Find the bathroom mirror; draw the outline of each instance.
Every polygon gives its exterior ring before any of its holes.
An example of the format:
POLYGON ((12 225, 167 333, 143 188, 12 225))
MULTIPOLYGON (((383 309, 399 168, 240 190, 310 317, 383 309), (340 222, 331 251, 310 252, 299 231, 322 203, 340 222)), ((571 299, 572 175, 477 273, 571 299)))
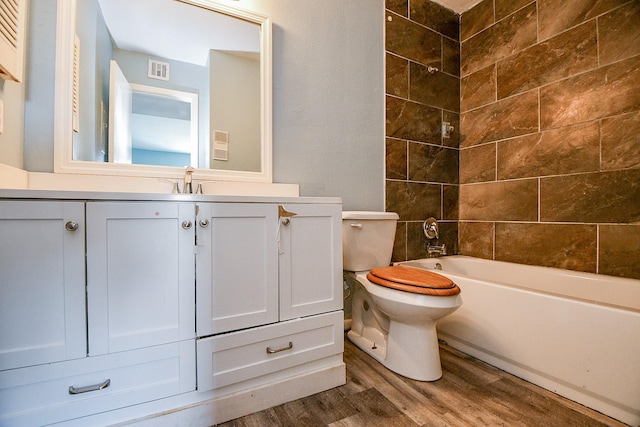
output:
POLYGON ((213 0, 58 0, 57 13, 56 62, 56 96, 54 140, 54 172, 66 173, 178 178, 182 176, 185 166, 196 167, 195 178, 205 180, 272 182, 271 22, 266 16, 213 0), (115 84, 114 64, 122 78, 115 84))

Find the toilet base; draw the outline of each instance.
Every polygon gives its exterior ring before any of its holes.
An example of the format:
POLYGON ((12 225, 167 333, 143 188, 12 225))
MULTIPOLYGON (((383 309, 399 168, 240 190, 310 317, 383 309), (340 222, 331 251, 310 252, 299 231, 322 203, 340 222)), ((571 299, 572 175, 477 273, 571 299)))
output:
POLYGON ((347 333, 348 339, 365 352, 392 371, 408 378, 420 381, 435 381, 442 377, 442 373, 435 322, 431 325, 423 324, 419 326, 404 324, 392 320, 389 325, 389 332, 381 342, 374 342, 368 338, 366 333, 359 334, 353 329, 347 333), (410 348, 405 348, 398 343, 411 343, 410 348))

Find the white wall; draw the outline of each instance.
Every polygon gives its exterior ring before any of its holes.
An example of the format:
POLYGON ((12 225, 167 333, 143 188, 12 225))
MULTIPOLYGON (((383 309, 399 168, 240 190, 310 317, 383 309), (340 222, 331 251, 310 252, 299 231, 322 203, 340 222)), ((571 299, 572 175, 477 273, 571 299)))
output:
POLYGON ((384 0, 269 0, 250 0, 243 3, 247 7, 270 16, 273 20, 274 70, 274 180, 280 182, 294 182, 300 184, 300 193, 304 196, 341 196, 345 210, 384 210, 385 101, 384 96, 384 0))
POLYGON ((209 59, 210 63, 210 114, 209 121, 212 135, 217 130, 227 132, 229 137, 228 152, 228 161, 213 160, 213 142, 210 140, 210 167, 214 169, 250 171, 260 172, 261 168, 260 83, 260 62, 258 57, 254 59, 243 57, 222 51, 211 50, 209 59))
MULTIPOLYGON (((273 58, 274 182, 299 184, 301 196, 338 196, 343 198, 344 210, 380 210, 384 208, 384 0, 244 0, 241 6, 258 11, 271 17, 273 24, 273 58)), ((42 96, 27 117, 28 127, 25 135, 24 166, 29 171, 48 172, 53 171, 53 53, 43 45, 38 61, 51 56, 43 65, 45 75, 33 80, 28 91, 39 90, 42 96)), ((33 0, 31 4, 40 3, 55 11, 55 2, 48 0, 33 0)), ((55 29, 55 21, 50 25, 55 29)))
POLYGON ((16 168, 22 168, 23 162, 23 146, 22 142, 24 138, 22 122, 24 122, 24 109, 15 107, 15 105, 23 106, 25 97, 24 86, 25 85, 11 81, 7 81, 0 79, 0 98, 3 102, 3 131, 0 135, 0 162, 16 168))

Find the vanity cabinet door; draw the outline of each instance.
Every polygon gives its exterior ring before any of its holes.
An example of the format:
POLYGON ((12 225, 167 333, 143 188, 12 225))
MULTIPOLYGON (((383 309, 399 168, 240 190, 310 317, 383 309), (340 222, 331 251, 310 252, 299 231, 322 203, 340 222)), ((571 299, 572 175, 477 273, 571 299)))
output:
POLYGON ((197 311, 197 333, 199 337, 271 323, 278 321, 278 291, 277 246, 278 230, 277 205, 270 204, 226 203, 204 203, 198 205, 197 228, 197 271, 196 275, 197 311))
POLYGON ((84 202, 35 201, 0 201, 0 370, 15 368, 86 357, 85 286, 84 261, 84 202))
POLYGON ((285 320, 343 309, 342 290, 342 253, 341 230, 341 206, 334 204, 290 204, 284 209, 296 215, 280 218, 280 239, 279 262, 280 292, 280 320, 285 320))
POLYGON ((191 203, 149 202, 87 202, 87 286, 89 345, 89 355, 96 355, 116 352, 175 342, 195 337, 194 282, 194 248, 195 234, 194 230, 195 206, 191 203))

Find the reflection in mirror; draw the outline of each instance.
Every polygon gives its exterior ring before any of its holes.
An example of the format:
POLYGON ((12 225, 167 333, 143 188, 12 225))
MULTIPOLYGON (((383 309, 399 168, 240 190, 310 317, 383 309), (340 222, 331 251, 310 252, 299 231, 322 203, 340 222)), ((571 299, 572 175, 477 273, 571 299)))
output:
MULTIPOLYGON (((70 113, 57 110, 70 108, 71 102, 65 104, 64 97, 57 102, 56 113, 65 125, 56 130, 56 172, 148 176, 175 176, 186 166, 195 166, 202 178, 271 182, 271 69, 270 22, 267 17, 208 0, 59 0, 58 49, 65 45, 70 52, 74 37, 80 79, 74 91, 79 107, 75 125, 68 124, 70 113), (77 23, 75 33, 59 29, 66 16, 77 23), (162 106, 173 102, 172 112, 160 112, 162 106), (177 171, 166 167, 182 167, 177 171)), ((56 83, 62 94, 70 84, 63 70, 73 59, 69 52, 67 63, 62 59, 56 65, 56 83)))
POLYGON ((197 110, 198 106, 197 94, 170 90, 140 85, 131 85, 132 92, 131 129, 131 163, 139 164, 175 166, 183 167, 190 166, 198 167, 198 140, 197 136, 198 120, 197 110))

